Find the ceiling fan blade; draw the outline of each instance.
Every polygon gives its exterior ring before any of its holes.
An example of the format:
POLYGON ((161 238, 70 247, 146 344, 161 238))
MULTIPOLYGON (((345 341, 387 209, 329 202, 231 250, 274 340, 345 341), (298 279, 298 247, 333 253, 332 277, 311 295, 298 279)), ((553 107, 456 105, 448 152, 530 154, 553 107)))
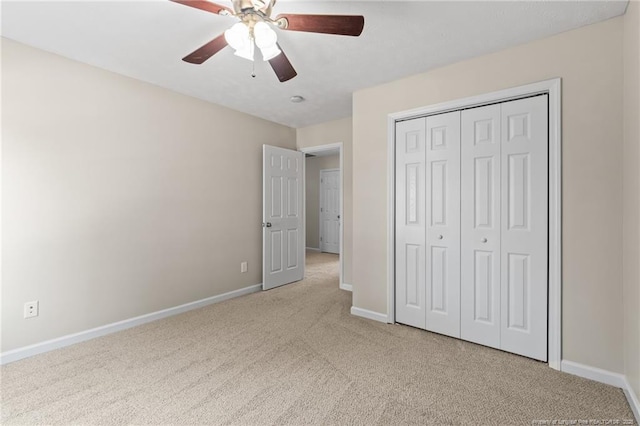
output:
POLYGON ((297 73, 291 64, 281 47, 278 44, 278 48, 282 51, 279 55, 269 60, 271 66, 278 78, 280 82, 285 82, 295 77, 297 73))
POLYGON ((228 45, 223 33, 217 37, 185 57, 181 60, 194 64, 201 64, 207 60, 212 56, 222 49, 228 45))
POLYGON ((364 17, 357 15, 320 15, 298 14, 282 14, 277 16, 276 21, 279 27, 286 30, 333 34, 338 35, 359 36, 362 32, 364 25, 364 17))
POLYGON ((200 0, 170 0, 170 1, 188 6, 216 14, 228 14, 232 15, 234 14, 233 10, 224 6, 214 3, 208 1, 200 0))

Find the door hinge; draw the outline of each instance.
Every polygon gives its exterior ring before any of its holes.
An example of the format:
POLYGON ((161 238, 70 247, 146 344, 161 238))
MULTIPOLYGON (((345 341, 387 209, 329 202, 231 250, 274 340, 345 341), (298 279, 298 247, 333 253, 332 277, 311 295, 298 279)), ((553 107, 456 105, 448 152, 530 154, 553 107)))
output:
POLYGON ((320 237, 320 241, 323 241, 323 239, 324 238, 320 237))
POLYGON ((321 208, 321 212, 323 212, 323 208, 321 208))

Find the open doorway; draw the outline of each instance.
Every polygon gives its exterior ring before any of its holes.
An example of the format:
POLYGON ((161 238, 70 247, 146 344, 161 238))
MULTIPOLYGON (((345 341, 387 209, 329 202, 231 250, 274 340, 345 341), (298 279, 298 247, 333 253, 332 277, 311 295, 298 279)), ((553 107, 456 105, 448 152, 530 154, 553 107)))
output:
POLYGON ((305 155, 305 228, 307 255, 307 261, 315 258, 317 254, 322 253, 323 257, 336 256, 339 266, 339 284, 342 289, 343 277, 343 244, 344 236, 342 219, 343 215, 343 160, 342 143, 331 144, 300 149, 305 155))

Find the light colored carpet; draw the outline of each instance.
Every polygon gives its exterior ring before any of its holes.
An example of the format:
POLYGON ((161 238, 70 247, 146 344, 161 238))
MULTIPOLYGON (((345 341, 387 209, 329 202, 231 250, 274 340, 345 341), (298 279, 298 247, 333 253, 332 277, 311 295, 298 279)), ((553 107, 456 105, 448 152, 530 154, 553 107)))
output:
POLYGON ((247 425, 302 424, 531 424, 535 420, 629 420, 634 419, 622 390, 552 370, 546 364, 447 337, 399 325, 388 325, 350 316, 351 294, 338 289, 337 256, 310 252, 308 256, 307 278, 302 282, 228 301, 7 365, 1 368, 2 424, 44 423, 49 424, 235 424, 247 425))

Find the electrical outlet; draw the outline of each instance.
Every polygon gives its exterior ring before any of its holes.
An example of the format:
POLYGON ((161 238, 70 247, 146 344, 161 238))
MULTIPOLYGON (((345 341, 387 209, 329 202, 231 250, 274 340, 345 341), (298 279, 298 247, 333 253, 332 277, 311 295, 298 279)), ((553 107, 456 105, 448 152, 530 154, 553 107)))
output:
POLYGON ((34 301, 28 302, 24 304, 24 319, 28 318, 35 317, 39 315, 39 301, 35 300, 37 301, 34 301))
POLYGON ((242 262, 241 263, 241 273, 246 273, 248 270, 248 265, 246 261, 242 262))

